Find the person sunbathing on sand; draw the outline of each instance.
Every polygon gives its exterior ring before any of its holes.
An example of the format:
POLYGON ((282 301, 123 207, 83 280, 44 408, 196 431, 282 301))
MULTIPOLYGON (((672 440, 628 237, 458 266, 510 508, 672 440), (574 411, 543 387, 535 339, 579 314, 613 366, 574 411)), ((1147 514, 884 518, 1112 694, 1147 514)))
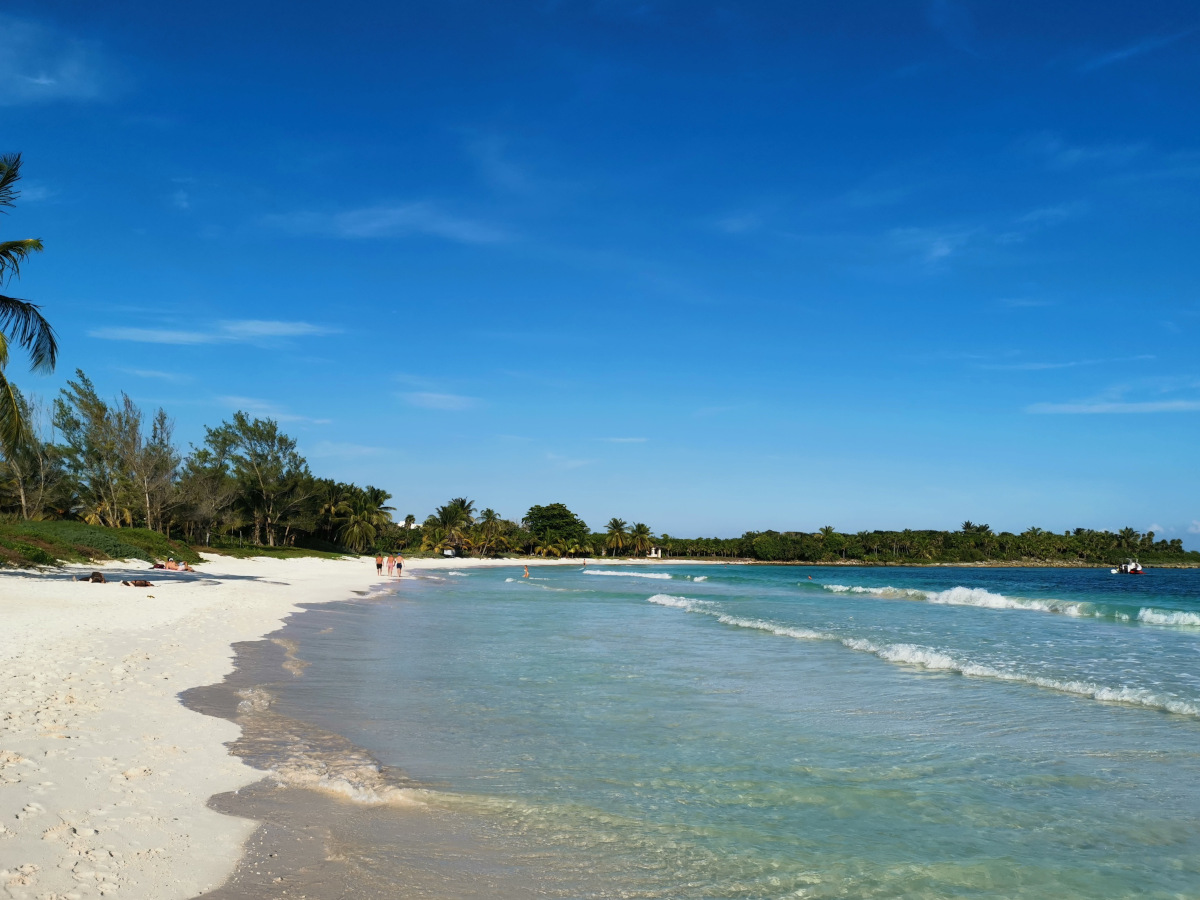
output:
POLYGON ((164 567, 168 570, 179 570, 179 565, 175 562, 173 558, 168 558, 168 559, 164 567))

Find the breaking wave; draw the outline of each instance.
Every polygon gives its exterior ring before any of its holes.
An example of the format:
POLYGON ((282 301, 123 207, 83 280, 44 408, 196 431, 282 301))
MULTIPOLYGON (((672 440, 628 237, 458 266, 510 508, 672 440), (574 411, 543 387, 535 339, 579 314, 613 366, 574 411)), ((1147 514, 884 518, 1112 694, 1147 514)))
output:
POLYGON ((1184 626, 1191 626, 1200 627, 1200 614, 1190 612, 1158 610, 1151 608, 1143 608, 1138 613, 1137 620, 1143 623, 1157 625, 1184 626))
POLYGON ((1126 687, 1112 687, 1081 680, 1056 679, 959 659, 947 652, 911 643, 880 644, 865 639, 841 636, 827 632, 781 625, 767 620, 737 617, 724 612, 712 602, 677 596, 659 594, 648 598, 649 602, 712 616, 723 624, 797 639, 837 642, 851 650, 870 653, 887 662, 974 677, 1021 683, 1104 702, 1117 702, 1184 715, 1200 716, 1200 704, 1171 697, 1164 697, 1146 689, 1126 687))
MULTIPOLYGON (((892 599, 908 599, 943 605, 970 606, 980 608, 1001 610, 1008 609, 1043 612, 1080 618, 1095 618, 1129 623, 1133 617, 1129 613, 1083 601, 1070 601, 1051 598, 1034 598, 1012 597, 978 588, 958 586, 942 591, 927 591, 915 589, 904 589, 887 586, 879 587, 850 586, 838 584, 820 585, 824 590, 834 593, 860 594, 892 599)), ((1169 626, 1200 626, 1200 613, 1143 608, 1136 615, 1136 621, 1146 625, 1169 626)))
POLYGON ((585 569, 582 574, 624 577, 635 577, 665 580, 671 580, 673 575, 665 573, 655 573, 631 571, 619 571, 592 569, 585 569))
POLYGON ((707 580, 709 576, 703 575, 697 576, 692 576, 692 580, 695 582, 703 582, 707 580))

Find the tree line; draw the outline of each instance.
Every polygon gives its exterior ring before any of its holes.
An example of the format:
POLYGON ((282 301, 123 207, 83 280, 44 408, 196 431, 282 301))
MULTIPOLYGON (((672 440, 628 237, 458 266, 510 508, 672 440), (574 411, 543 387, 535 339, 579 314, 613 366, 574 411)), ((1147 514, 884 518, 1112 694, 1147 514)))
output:
POLYGON ((964 521, 957 531, 921 530, 839 532, 828 525, 815 532, 748 532, 737 538, 711 538, 681 539, 664 535, 659 539, 666 555, 685 558, 735 557, 760 561, 813 563, 857 561, 868 564, 909 564, 1031 561, 1055 564, 1115 564, 1128 557, 1140 557, 1143 561, 1200 563, 1200 553, 1185 551, 1181 539, 1159 540, 1153 532, 1142 533, 1129 526, 1116 532, 1081 527, 1059 533, 1033 526, 1019 533, 993 531, 988 525, 964 521))

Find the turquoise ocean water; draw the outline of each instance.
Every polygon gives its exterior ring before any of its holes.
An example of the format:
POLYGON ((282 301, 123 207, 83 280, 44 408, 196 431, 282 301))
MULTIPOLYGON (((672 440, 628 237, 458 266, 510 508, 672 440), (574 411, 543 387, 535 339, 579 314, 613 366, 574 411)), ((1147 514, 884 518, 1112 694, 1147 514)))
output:
POLYGON ((288 628, 307 664, 302 676, 271 685, 276 709, 336 732, 430 788, 426 802, 483 822, 521 858, 551 871, 556 896, 676 898, 893 897, 1200 897, 1200 571, 1153 570, 1141 577, 1110 575, 1107 570, 666 566, 645 570, 598 565, 536 569, 528 581, 514 568, 422 574, 368 601, 304 613, 288 628))

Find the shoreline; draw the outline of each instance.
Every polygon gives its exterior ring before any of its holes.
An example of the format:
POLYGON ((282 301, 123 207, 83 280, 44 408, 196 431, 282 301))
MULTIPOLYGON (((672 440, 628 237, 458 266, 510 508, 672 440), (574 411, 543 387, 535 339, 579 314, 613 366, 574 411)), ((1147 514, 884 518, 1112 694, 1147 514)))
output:
MULTIPOLYGON (((243 731, 235 722, 194 711, 181 698, 186 691, 217 685, 235 670, 236 643, 265 640, 305 608, 358 599, 405 583, 375 574, 372 558, 234 558, 206 554, 196 574, 154 572, 141 562, 73 565, 47 572, 0 569, 0 709, 0 886, 13 898, 70 900, 99 896, 185 900, 223 887, 250 851, 247 845, 262 823, 215 811, 209 801, 261 782, 264 774, 229 751, 243 731), (70 578, 96 570, 124 579, 148 578, 153 589, 76 582, 70 578)), ((584 566, 578 559, 407 559, 405 573, 491 568, 584 566)), ((588 560, 587 567, 747 565, 747 560, 627 560, 603 557, 588 560)), ((923 565, 923 567, 988 568, 993 563, 923 565)))
MULTIPOLYGON (((230 721, 191 711, 180 699, 183 692, 221 682, 234 669, 235 643, 262 640, 282 627, 289 616, 305 607, 355 599, 404 581, 375 574, 372 558, 235 558, 208 554, 194 575, 151 569, 142 561, 74 564, 47 571, 0 570, 0 710, 0 886, 12 899, 111 897, 183 900, 218 889, 233 874, 260 822, 222 814, 209 807, 210 798, 252 785, 264 776, 228 751, 242 730, 230 721), (72 579, 96 571, 108 573, 110 583, 94 585, 72 579), (125 587, 119 580, 150 579, 151 588, 125 587)), ((407 559, 405 572, 493 567, 581 566, 579 560, 447 559, 407 559)), ((656 565, 659 560, 612 560, 602 565, 656 565)))

